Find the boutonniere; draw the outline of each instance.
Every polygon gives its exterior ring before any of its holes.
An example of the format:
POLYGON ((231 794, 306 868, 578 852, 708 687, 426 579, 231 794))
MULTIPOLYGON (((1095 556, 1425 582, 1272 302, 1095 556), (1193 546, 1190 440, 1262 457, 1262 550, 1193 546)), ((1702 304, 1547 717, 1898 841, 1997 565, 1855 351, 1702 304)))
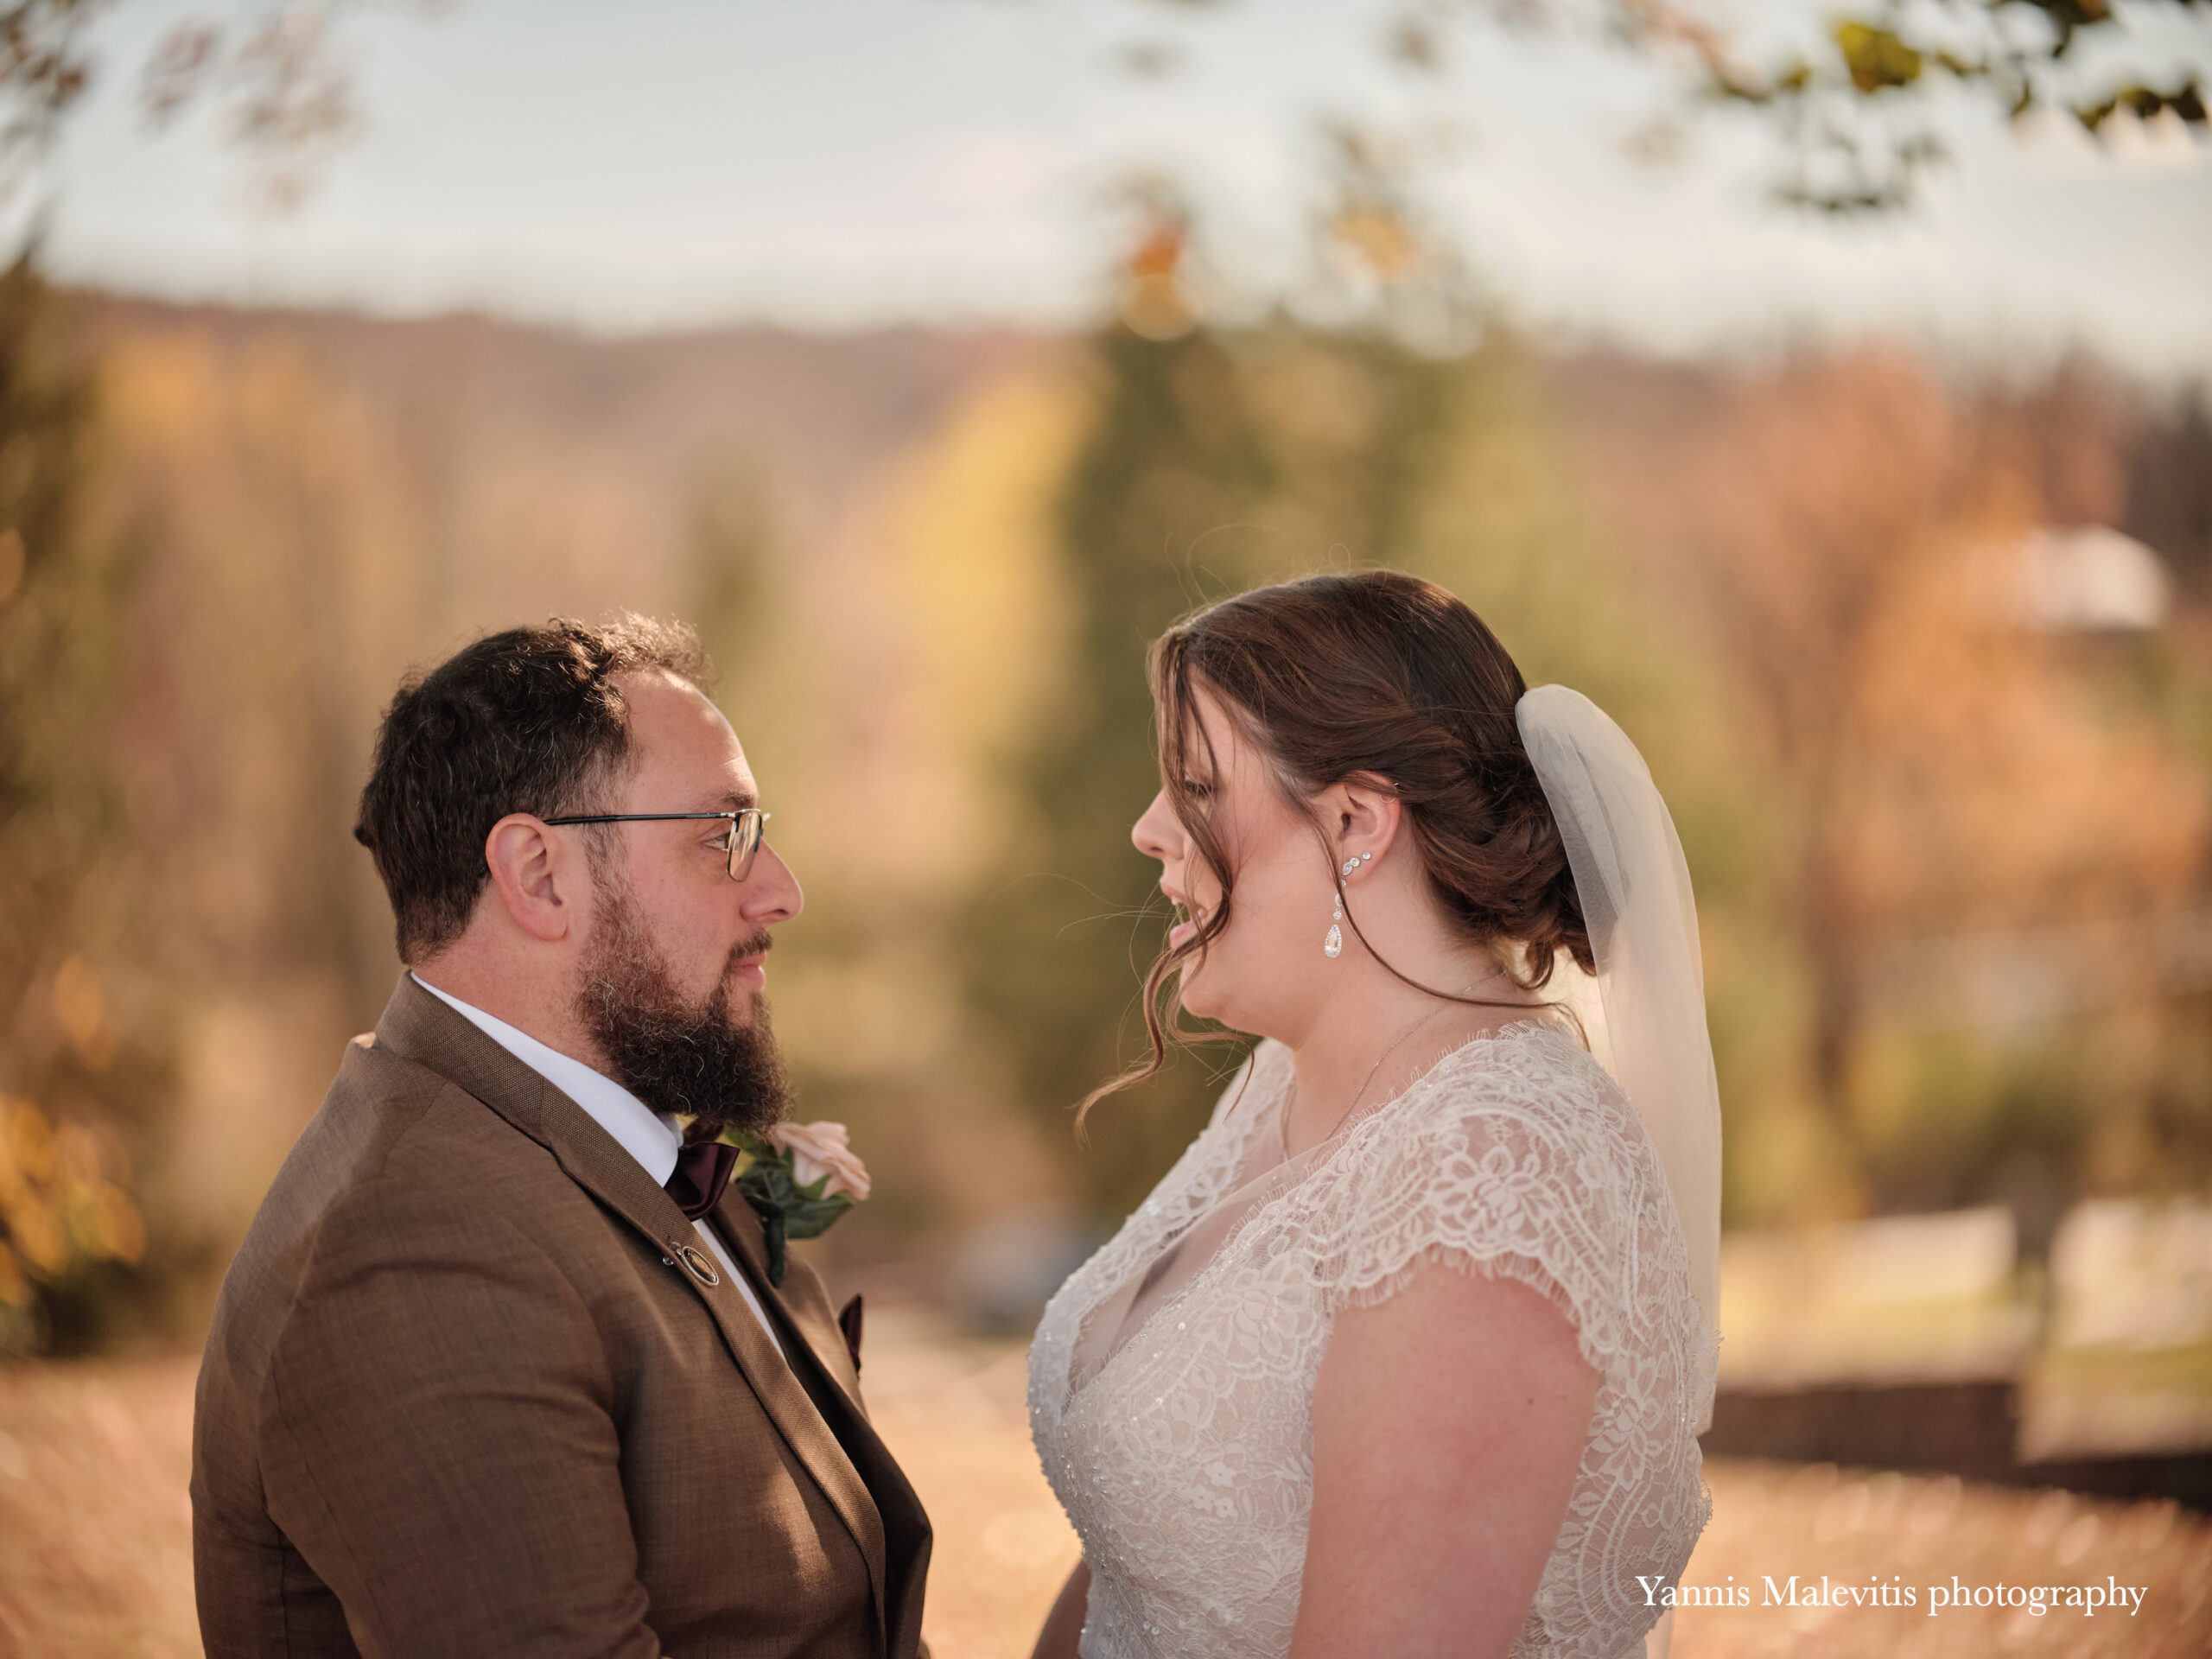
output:
POLYGON ((766 1240, 767 1274, 772 1286, 780 1287, 787 1269, 786 1241, 817 1237, 870 1192, 870 1179, 862 1164, 849 1147, 845 1126, 824 1121, 810 1124, 779 1123, 758 1135, 733 1128, 720 1137, 744 1154, 730 1183, 760 1218, 766 1240))

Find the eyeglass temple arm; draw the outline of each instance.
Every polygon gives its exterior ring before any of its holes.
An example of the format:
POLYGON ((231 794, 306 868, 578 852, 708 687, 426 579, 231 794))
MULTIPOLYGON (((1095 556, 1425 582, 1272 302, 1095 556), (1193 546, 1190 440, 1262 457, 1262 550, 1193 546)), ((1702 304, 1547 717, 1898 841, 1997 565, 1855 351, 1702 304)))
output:
POLYGON ((594 815, 559 817, 543 821, 548 827, 626 822, 729 819, 734 822, 751 813, 757 813, 764 821, 772 815, 757 808, 747 808, 727 811, 674 814, 613 815, 594 815))

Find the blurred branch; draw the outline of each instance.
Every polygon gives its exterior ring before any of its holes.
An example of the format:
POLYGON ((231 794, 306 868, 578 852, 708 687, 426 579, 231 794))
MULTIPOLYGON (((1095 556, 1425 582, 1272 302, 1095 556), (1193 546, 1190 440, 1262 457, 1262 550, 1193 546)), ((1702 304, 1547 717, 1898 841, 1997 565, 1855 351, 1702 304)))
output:
MULTIPOLYGON (((2099 72, 2082 67, 2083 40, 2117 45, 2128 31, 2107 0, 1885 0, 1878 9, 1833 22, 1821 53, 1795 57, 1764 74, 1748 72, 1731 61, 1725 41, 1707 40, 1698 52, 1707 95, 1772 111, 1796 157, 1795 169, 1776 191, 1782 200, 1833 213, 1879 211, 1907 205, 1927 168, 1944 158, 1944 149, 1929 125, 1932 90, 1945 79, 1993 102, 2015 123, 2041 110, 2061 110, 2100 137, 2117 111, 2146 121, 2168 114, 2202 134, 2207 118, 2202 80, 2195 71, 2175 70, 2163 89, 2148 84, 2148 71, 2099 72)), ((2143 10, 2212 15, 2201 0, 2142 0, 2143 10)))
MULTIPOLYGON (((1426 356, 1451 356, 1471 347, 1482 332, 1484 300, 1447 217, 1431 212, 1422 198, 1423 164, 1457 135, 1400 130, 1338 116, 1319 122, 1320 161, 1309 221, 1309 264, 1287 280, 1274 297, 1308 320, 1356 332, 1379 332, 1426 356)), ((1205 240, 1192 196, 1175 175, 1155 168, 1134 169, 1114 182, 1105 203, 1127 226, 1120 235, 1116 307, 1121 323, 1138 337, 1156 342, 1179 339, 1207 321, 1209 283, 1202 253, 1205 240)))
POLYGON ((1192 281, 1192 211, 1186 197, 1173 178, 1154 170, 1141 170, 1120 179, 1109 194, 1109 204, 1133 220, 1121 270, 1116 308, 1124 326, 1141 338, 1160 342, 1179 338, 1200 324, 1205 305, 1192 281))
MULTIPOLYGON (((276 213, 289 212, 302 200, 321 162, 361 125, 352 66, 342 46, 346 16, 373 9, 435 15, 459 0, 233 0, 228 10, 176 22, 162 35, 140 72, 139 104, 150 128, 166 130, 203 100, 219 103, 226 137, 251 158, 261 206, 276 213)), ((50 144, 59 124, 91 84, 93 66, 84 38, 111 0, 0 0, 0 203, 13 196, 50 144)))
POLYGON ((2212 55, 2212 0, 2137 0, 2125 8, 2107 0, 1879 0, 1834 18, 1818 41, 1764 67, 1751 60, 1739 37, 1695 5, 1671 0, 1403 0, 1382 32, 1382 58, 1406 72, 1435 76, 1447 67, 1459 29, 1478 20, 1514 33, 1579 34, 1681 67, 1696 104, 1750 107, 1770 116, 1788 159, 1772 193, 1779 201, 1838 214, 1888 211, 1910 203, 1922 178, 1946 153, 1933 128, 1934 99, 1945 84, 1985 99, 2014 121, 2044 110, 2061 111, 2101 140, 2116 118, 2176 123, 2202 137, 2208 128, 2203 66, 2129 67, 2110 62, 2112 53, 2142 45, 2128 18, 2183 18, 2202 26, 2202 46, 2212 55))
POLYGON ((10 197, 25 172, 43 155, 61 115, 80 97, 87 84, 90 66, 80 48, 85 27, 104 5, 105 0, 22 0, 0 7, 0 202, 10 197))
POLYGON ((1396 133, 1338 118, 1324 124, 1329 162, 1316 238, 1324 258, 1319 291, 1312 296, 1325 307, 1368 311, 1403 343, 1432 354, 1447 355, 1470 347, 1480 334, 1482 305, 1459 244, 1440 217, 1425 209, 1421 198, 1422 163, 1438 146, 1433 135, 1396 133))
POLYGON ((226 137, 253 160, 261 207, 276 215, 295 210, 304 199, 320 164, 361 126, 353 68, 343 48, 342 24, 347 15, 372 10, 434 13, 446 10, 452 0, 249 0, 228 22, 200 16, 177 23, 162 36, 142 71, 139 103, 149 125, 157 130, 171 126, 192 106, 205 100, 219 104, 226 137))
MULTIPOLYGON (((2150 70, 2098 71, 2082 67, 2082 41, 2116 46, 2130 36, 2124 18, 2107 0, 1891 0, 1834 18, 1820 47, 1762 70, 1748 64, 1729 35, 1694 8, 1662 0, 1594 0, 1612 13, 1612 32, 1630 48, 1685 59, 1701 100, 1751 106, 1772 114, 1792 160, 1774 193, 1783 202, 1834 213, 1876 213, 1908 205, 1926 170, 1946 156, 1931 124, 1933 92, 1946 80, 1993 102, 2014 122, 2046 108, 2064 111, 2100 137, 2117 111, 2145 121, 2168 114, 2202 134, 2208 121, 2201 77, 2196 71, 2175 69, 2163 87, 2152 86, 2150 70)), ((2201 0, 2137 0, 2136 10, 2212 21, 2212 7, 2201 0)), ((1470 0, 1475 10, 1494 10, 1498 0, 1470 0)))

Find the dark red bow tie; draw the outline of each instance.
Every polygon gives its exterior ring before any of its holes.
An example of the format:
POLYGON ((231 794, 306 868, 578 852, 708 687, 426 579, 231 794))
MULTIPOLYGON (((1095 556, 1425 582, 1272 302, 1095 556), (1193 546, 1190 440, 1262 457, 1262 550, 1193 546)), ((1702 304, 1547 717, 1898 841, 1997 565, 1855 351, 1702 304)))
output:
POLYGON ((719 1141, 699 1141, 682 1147, 675 1169, 664 1185, 688 1218, 696 1221, 709 1214, 723 1197, 740 1154, 738 1148, 719 1141))

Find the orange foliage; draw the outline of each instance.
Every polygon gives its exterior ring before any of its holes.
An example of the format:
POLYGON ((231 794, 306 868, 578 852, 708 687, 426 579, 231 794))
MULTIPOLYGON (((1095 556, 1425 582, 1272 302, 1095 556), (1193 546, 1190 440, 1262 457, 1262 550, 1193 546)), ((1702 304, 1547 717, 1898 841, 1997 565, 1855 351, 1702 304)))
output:
MULTIPOLYGON (((1740 700, 1743 734, 1771 762, 1773 815, 1787 828, 1796 930, 1815 969, 1819 1083, 1831 1106, 1840 1108, 1876 944, 2090 918, 2146 918, 2187 891, 2207 843, 2207 806, 2202 785, 2169 756, 2151 726, 2096 710, 2074 669, 2082 643, 2033 630, 2022 620, 2019 546, 2047 512, 2031 446, 1993 416, 1961 411, 1916 365, 1892 353, 1867 351, 1737 380, 1684 420, 1643 429, 1611 458, 1623 510, 1663 587, 1680 594, 1740 700)), ((2094 493, 2096 458, 2076 454, 2060 482, 2071 497, 2094 493)))

